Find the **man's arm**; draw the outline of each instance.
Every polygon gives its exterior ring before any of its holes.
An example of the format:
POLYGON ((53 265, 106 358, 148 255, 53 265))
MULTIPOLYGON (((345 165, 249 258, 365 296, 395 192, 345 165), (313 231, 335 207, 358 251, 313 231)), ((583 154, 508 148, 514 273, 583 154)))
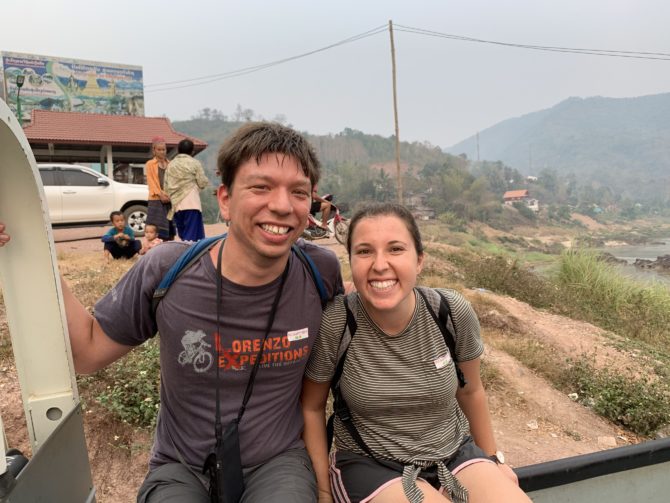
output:
POLYGON ((92 373, 110 364, 128 353, 133 348, 116 342, 106 335, 97 321, 85 308, 74 295, 65 281, 61 277, 61 283, 71 347, 76 372, 84 374, 92 373))
MULTIPOLYGON (((61 277, 61 283, 72 353, 76 371, 80 373, 92 373, 118 359, 130 351, 132 347, 117 343, 107 336, 93 316, 89 314, 72 292, 65 281, 61 277)), ((10 242, 10 236, 6 231, 5 225, 0 221, 0 248, 10 242)))
POLYGON ((200 162, 196 160, 197 166, 195 172, 196 179, 196 183, 199 189, 203 189, 209 185, 209 180, 206 176, 203 168, 200 162))
POLYGON ((326 203, 330 204, 329 201, 326 200, 316 193, 312 193, 312 197, 313 201, 317 201, 322 203, 326 203))

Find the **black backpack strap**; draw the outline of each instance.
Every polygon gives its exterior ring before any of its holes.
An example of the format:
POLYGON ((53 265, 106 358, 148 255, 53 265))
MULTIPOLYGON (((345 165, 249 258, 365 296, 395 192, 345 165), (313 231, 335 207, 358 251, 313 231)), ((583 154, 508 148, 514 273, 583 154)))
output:
MULTIPOLYGON (((336 414, 342 424, 355 442, 369 457, 386 466, 384 460, 378 459, 367 445, 357 430, 353 422, 350 410, 342 395, 340 387, 340 381, 347 353, 352 340, 357 328, 357 324, 355 316, 348 303, 348 295, 343 298, 347 318, 340 345, 345 347, 340 347, 338 363, 331 385, 331 389, 334 397, 333 406, 334 412, 330 417, 327 424, 328 446, 331 447, 334 434, 334 418, 336 414)), ((394 464, 391 468, 395 470, 399 467, 394 464)))
POLYGON ((294 244, 292 246, 292 250, 295 254, 307 268, 313 280, 321 299, 322 307, 325 307, 326 303, 331 299, 326 289, 321 275, 313 260, 311 258, 308 253, 304 252, 300 247, 294 244))
POLYGON ((417 292, 421 295, 428 310, 441 332, 455 365, 456 372, 460 388, 465 386, 467 382, 458 364, 458 359, 456 351, 455 334, 449 329, 449 318, 451 318, 452 324, 455 332, 455 326, 448 301, 444 295, 437 290, 432 290, 440 297, 439 310, 437 315, 423 288, 416 288, 417 292))
POLYGON ((329 449, 332 445, 334 434, 334 419, 336 414, 344 421, 338 412, 338 409, 344 415, 350 418, 349 409, 341 395, 340 386, 340 382, 346 357, 350 343, 357 329, 357 323, 354 314, 349 305, 349 296, 345 295, 343 298, 343 302, 346 312, 346 320, 341 337, 338 352, 338 362, 331 383, 331 389, 334 399, 334 411, 330 416, 327 422, 327 438, 329 449))

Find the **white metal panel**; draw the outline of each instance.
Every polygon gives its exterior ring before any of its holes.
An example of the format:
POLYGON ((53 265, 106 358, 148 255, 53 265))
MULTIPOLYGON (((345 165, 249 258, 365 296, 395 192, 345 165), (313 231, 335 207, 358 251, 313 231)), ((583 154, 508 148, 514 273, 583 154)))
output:
POLYGON ((78 402, 78 397, 56 260, 55 248, 42 184, 30 146, 16 119, 4 102, 0 100, 0 220, 7 224, 12 240, 8 245, 0 248, 0 279, 16 363, 33 451, 37 449, 78 402))

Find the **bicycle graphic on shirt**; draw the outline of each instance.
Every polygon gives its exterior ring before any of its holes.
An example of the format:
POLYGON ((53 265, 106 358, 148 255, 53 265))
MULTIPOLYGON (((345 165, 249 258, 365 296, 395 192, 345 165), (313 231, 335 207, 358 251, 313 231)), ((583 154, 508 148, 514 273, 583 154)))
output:
POLYGON ((195 372, 200 373, 206 372, 211 366, 213 362, 213 355, 205 348, 211 348, 211 344, 209 344, 203 340, 207 336, 202 330, 194 331, 187 330, 181 340, 184 350, 178 355, 178 363, 183 366, 192 363, 195 372))

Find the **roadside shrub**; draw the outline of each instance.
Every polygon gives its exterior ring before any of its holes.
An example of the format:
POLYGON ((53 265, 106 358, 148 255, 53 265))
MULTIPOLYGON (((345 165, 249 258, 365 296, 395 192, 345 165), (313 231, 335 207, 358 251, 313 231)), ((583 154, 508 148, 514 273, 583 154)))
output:
POLYGON ((157 340, 153 339, 132 351, 125 357, 99 372, 95 376, 100 382, 94 399, 121 420, 132 425, 143 427, 154 427, 160 402, 159 396, 160 376, 159 351, 159 344, 157 340))
POLYGON ((590 407, 598 414, 641 435, 650 436, 665 425, 670 424, 670 388, 662 381, 651 381, 644 377, 632 379, 609 370, 597 370, 584 359, 571 362, 562 373, 561 380, 566 390, 578 393, 580 402, 590 407))
POLYGON ((453 260, 464 269, 467 285, 473 287, 485 288, 495 292, 509 295, 537 307, 550 307, 556 303, 556 289, 549 281, 529 270, 521 264, 519 260, 501 254, 492 256, 481 256, 472 254, 454 256, 453 260))

